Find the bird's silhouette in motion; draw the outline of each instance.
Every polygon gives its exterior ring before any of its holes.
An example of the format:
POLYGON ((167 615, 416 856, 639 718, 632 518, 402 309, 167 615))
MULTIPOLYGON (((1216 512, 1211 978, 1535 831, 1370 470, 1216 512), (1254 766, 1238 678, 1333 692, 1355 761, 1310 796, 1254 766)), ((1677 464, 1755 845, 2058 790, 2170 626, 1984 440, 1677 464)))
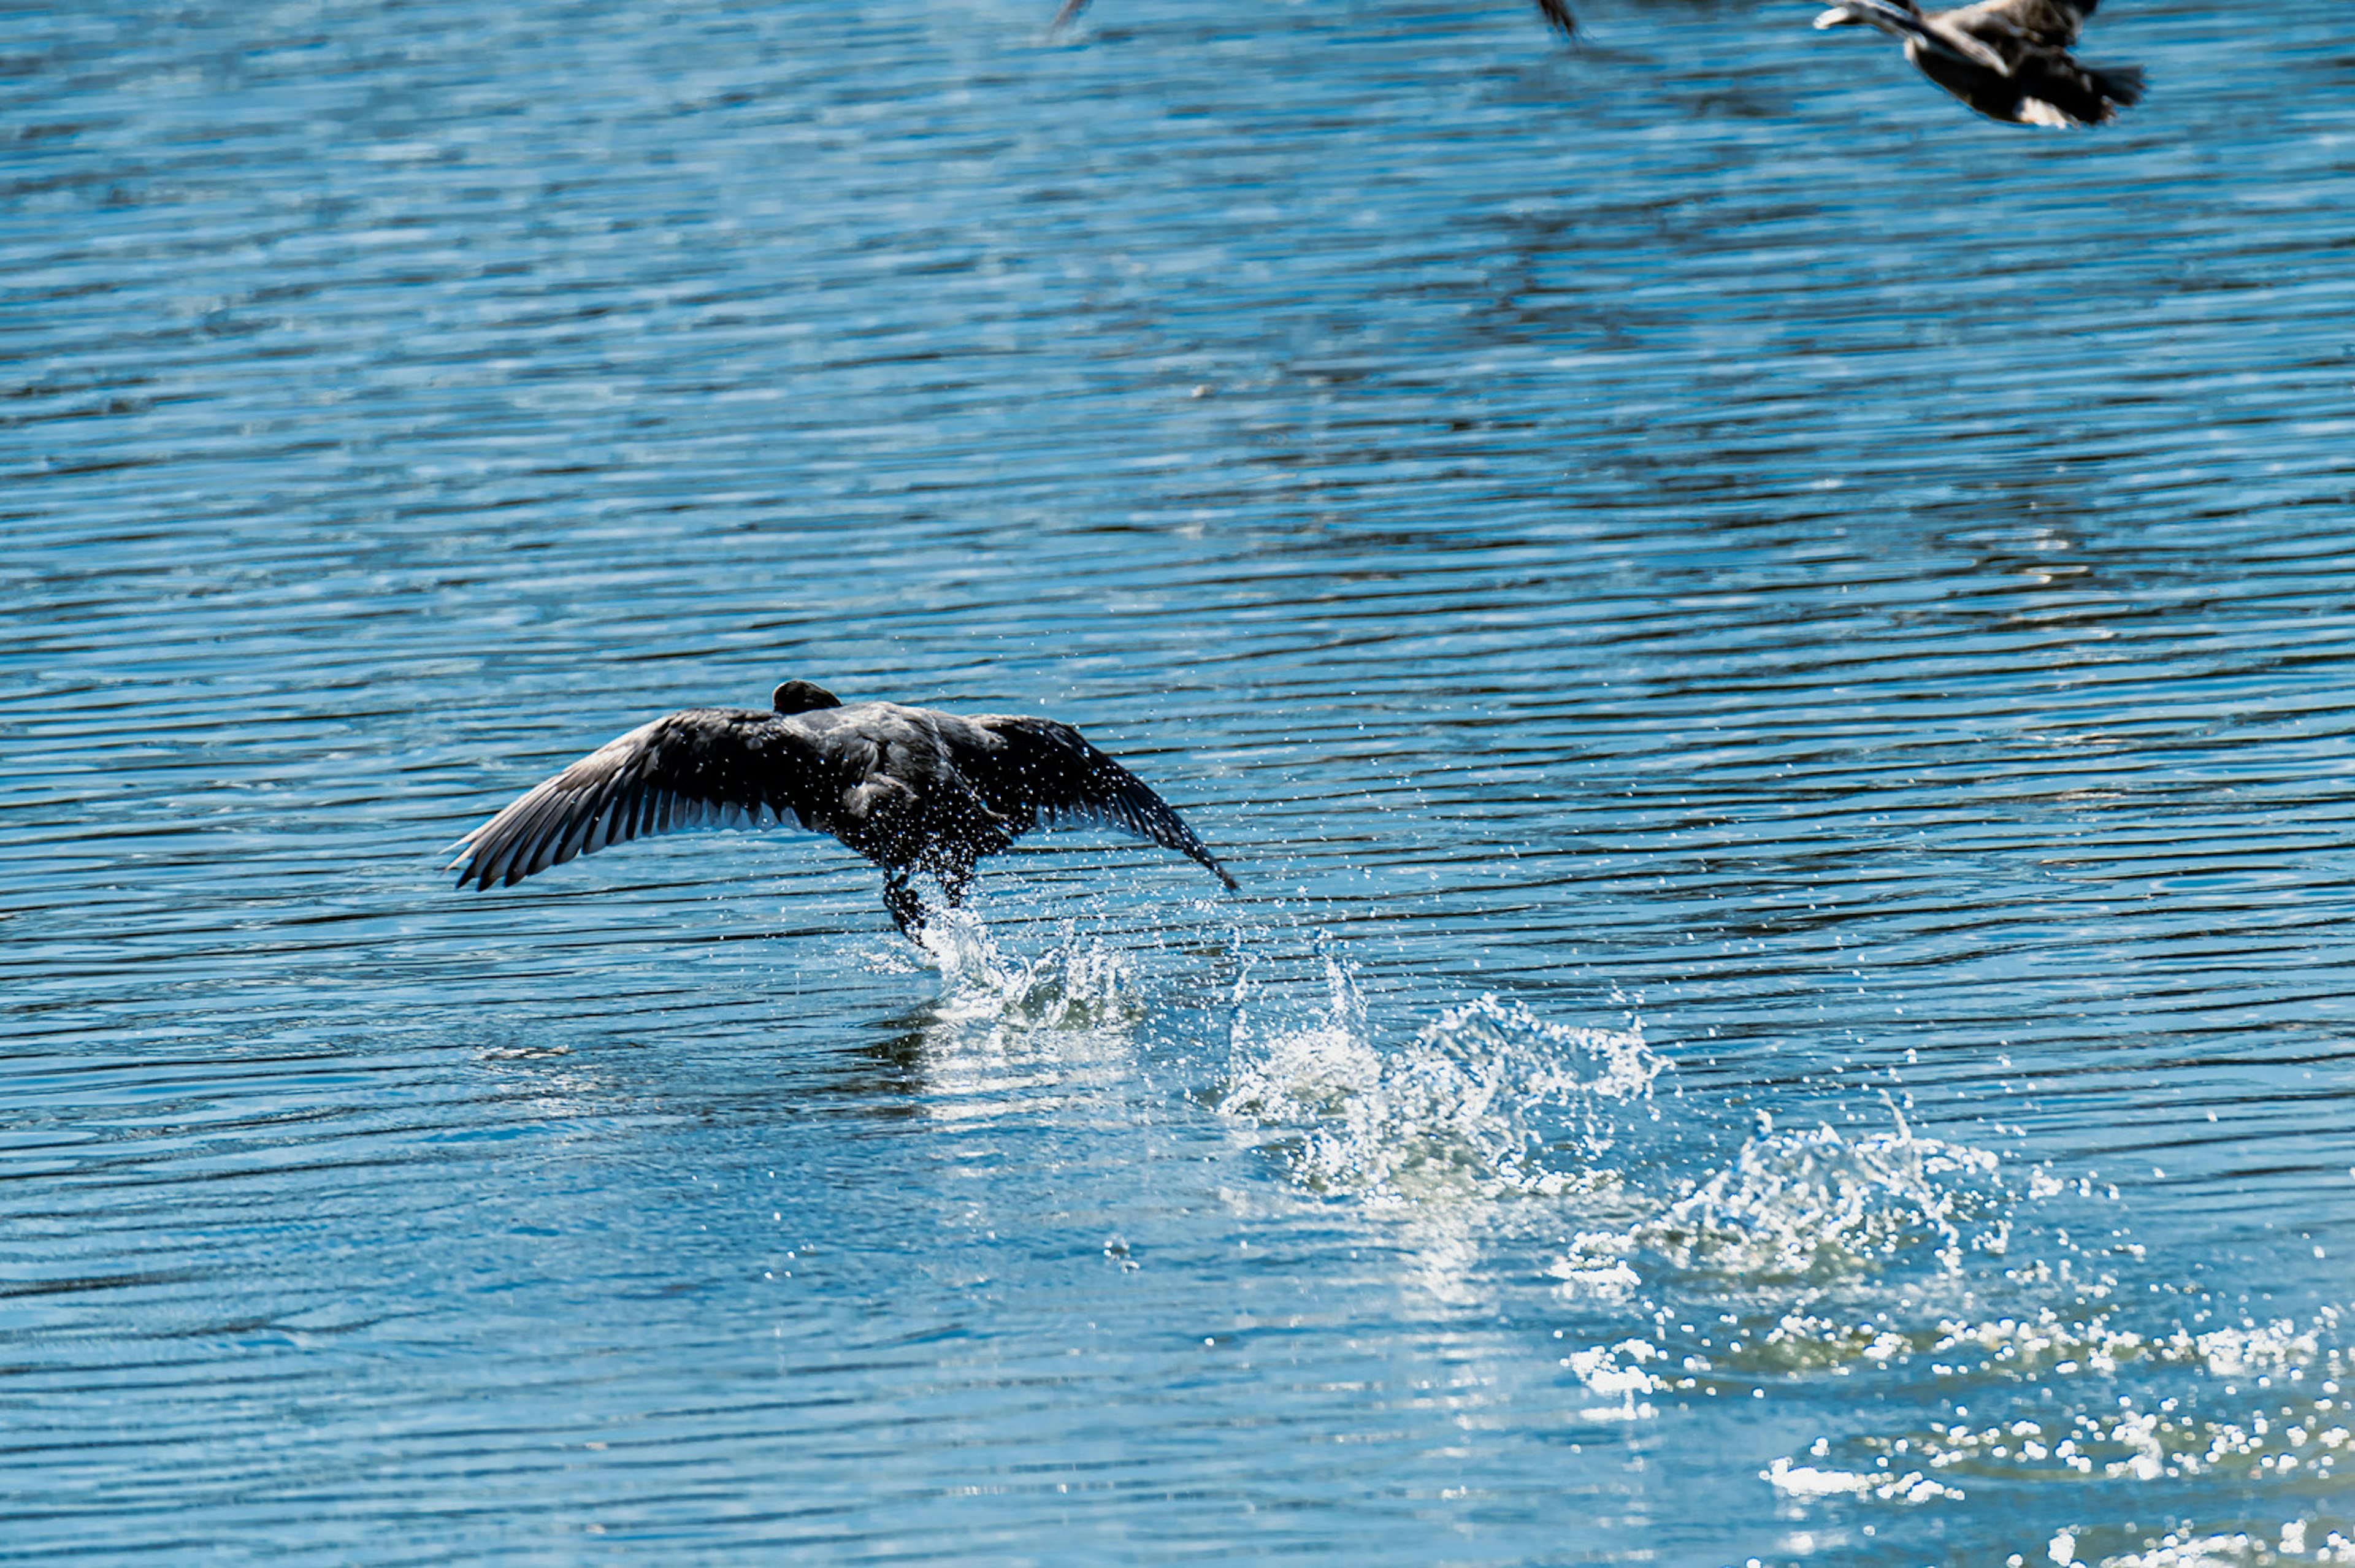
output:
MULTIPOLYGON (((1537 0, 1538 8, 1546 23, 1565 37, 1574 37, 1576 28, 1575 19, 1564 0, 1537 0)), ((1049 27, 1050 33, 1062 27, 1087 8, 1091 0, 1063 0, 1049 27)))
POLYGON ((885 869, 884 901, 903 933, 917 938, 928 914, 910 881, 918 871, 932 874, 953 908, 970 887, 976 861, 1041 825, 1084 821, 1125 831, 1193 858, 1231 889, 1236 882, 1171 807, 1137 778, 1063 723, 1034 716, 956 714, 879 701, 843 705, 823 688, 794 679, 776 688, 771 711, 696 708, 666 715, 615 739, 526 794, 461 840, 458 886, 507 885, 579 856, 639 837, 702 827, 762 827, 788 821, 830 835, 885 869))
POLYGON ((1902 39, 1906 56, 1926 77, 1973 109, 1998 122, 2061 127, 2106 123, 2142 97, 2145 73, 2137 67, 2091 68, 2079 63, 2068 51, 2099 0, 1990 0, 1924 15, 1909 0, 1845 0, 1817 16, 1816 27, 1869 26, 1902 39))

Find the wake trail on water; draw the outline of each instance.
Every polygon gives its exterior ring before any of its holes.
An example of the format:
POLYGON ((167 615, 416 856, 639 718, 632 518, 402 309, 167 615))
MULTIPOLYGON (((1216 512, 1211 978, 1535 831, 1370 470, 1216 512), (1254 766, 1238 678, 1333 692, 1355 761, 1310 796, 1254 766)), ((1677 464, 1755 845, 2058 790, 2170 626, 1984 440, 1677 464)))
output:
POLYGON ((1616 1029, 1545 1020, 1527 1002, 1484 996, 1406 1024, 1373 1019, 1346 952, 1327 945, 1316 999, 1238 984, 1222 1062, 1201 1100, 1246 1136, 1302 1198, 1392 1220, 1415 1280, 1444 1303, 1493 1302, 1541 1275, 1563 1326, 1559 1367, 1584 1397, 1574 1416, 1594 1423, 1655 1420, 1670 1401, 1790 1398, 1844 1412, 1811 1446, 1774 1460, 1758 1477, 1791 1508, 1913 1508, 2058 1485, 2085 1488, 2087 1519, 2067 1560, 2124 1567, 2280 1561, 2355 1562, 2355 1523, 2313 1505, 2355 1462, 2354 1373, 2339 1307, 2301 1317, 2225 1307, 2135 1243, 2116 1188, 1917 1127, 1886 1093, 1817 1109, 1845 1122, 1779 1128, 1748 1101, 1673 1087, 1673 1062, 1636 1021, 1616 1029), (2138 1487, 2161 1504, 2172 1484, 2222 1475, 2263 1490, 2281 1524, 2265 1533, 2184 1530, 2147 1540, 2115 1524, 2096 1488, 2138 1487), (1754 1123, 1747 1136, 1721 1136, 1739 1116, 1754 1123))
MULTIPOLYGON (((939 975, 934 1028, 971 1062, 1051 1055, 1058 1083, 1118 1083, 1147 1060, 1146 1023, 1171 1018, 1176 987, 1195 992, 1190 1040, 1156 1058, 1273 1182, 1260 1198, 1347 1208, 1395 1243, 1409 1282, 1438 1306, 1475 1306, 1535 1291, 1561 1326, 1552 1350, 1583 1424, 1657 1421, 1672 1403, 1783 1398, 1828 1413, 1821 1436, 1766 1464, 1757 1479, 1800 1512, 1982 1505, 2029 1489, 2047 1509, 2084 1488, 2083 1523, 2068 1530, 2070 1561, 2126 1568, 2296 1561, 2355 1562, 2355 1522, 2317 1504, 2355 1463, 2354 1360, 2336 1306, 2301 1317, 2229 1307, 2200 1289, 2196 1266, 2147 1259, 2115 1187, 1917 1127, 1888 1093, 1810 1107, 1843 1124, 1779 1126, 1748 1095, 1677 1083, 1674 1060, 1636 1019, 1604 1028, 1544 1019, 1528 999, 1485 995, 1392 1019, 1369 1004, 1348 945, 1309 932, 1305 968, 1297 933, 1215 922, 1144 944, 1082 921, 990 923, 968 908, 929 928, 921 962, 939 975), (2162 1512, 2178 1487, 2221 1476, 2248 1489, 2277 1523, 2182 1520, 2163 1537, 2120 1527, 2105 1488, 2134 1488, 2162 1512), (1201 998, 1205 954, 1225 976, 1222 1006, 1201 998)), ((976 1095, 1007 1080, 975 1072, 976 1095)))
POLYGON ((1558 1200, 1581 1226, 1550 1267, 1564 1289, 1622 1293, 1646 1275, 1781 1281, 1809 1288, 1901 1275, 1956 1275, 1969 1258, 2004 1253, 2015 1207, 2034 1198, 2040 1179, 2015 1179, 1994 1152, 1917 1133, 1891 1101, 1870 1107, 1889 1125, 1877 1130, 1774 1129, 1768 1119, 1727 1156, 1720 1133, 1733 1109, 1656 1093, 1673 1064, 1647 1040, 1640 1019, 1605 1028, 1541 1019, 1525 1000, 1482 995, 1401 1024, 1373 1019, 1348 948, 1312 933, 1312 966, 1304 977, 1284 933, 1214 922, 1142 947, 1082 920, 991 922, 980 901, 934 917, 914 952, 894 946, 880 962, 933 970, 940 990, 927 1011, 937 1031, 989 1040, 1056 1031, 1126 1039, 1167 1005, 1173 987, 1200 987, 1204 957, 1230 973, 1222 1031, 1194 1060, 1190 1096, 1248 1136, 1297 1191, 1374 1208, 1558 1200))

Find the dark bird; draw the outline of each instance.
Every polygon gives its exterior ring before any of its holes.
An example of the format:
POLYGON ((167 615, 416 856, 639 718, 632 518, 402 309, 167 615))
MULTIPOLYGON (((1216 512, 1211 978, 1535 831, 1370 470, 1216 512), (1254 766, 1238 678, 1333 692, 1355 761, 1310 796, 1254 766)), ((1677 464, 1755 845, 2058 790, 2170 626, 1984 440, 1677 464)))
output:
MULTIPOLYGON (((1546 23, 1565 37, 1573 37, 1575 33, 1575 18, 1563 0, 1537 0, 1538 8, 1546 23)), ((1091 0, 1063 0, 1049 28, 1050 33, 1060 28, 1073 19, 1086 8, 1091 0)))
POLYGON ((2068 51, 2099 0, 1991 0, 1924 15, 1909 0, 1846 0, 1817 16, 1815 27, 1870 26, 1903 40, 1905 55, 1926 77, 1973 109, 1998 122, 2061 127, 2107 123, 2143 95, 2145 73, 2137 67, 2091 68, 2079 63, 2068 51))
POLYGON ((927 918, 910 877, 930 872, 951 908, 963 901, 979 857, 1007 849, 1017 837, 1042 825, 1082 821, 1124 831, 1189 856, 1233 889, 1234 880, 1159 795, 1066 724, 1036 716, 955 714, 878 701, 843 705, 823 688, 794 679, 776 688, 771 711, 695 708, 664 716, 618 737, 526 794, 461 840, 458 886, 508 885, 575 857, 643 836, 700 827, 760 827, 794 819, 804 828, 826 833, 885 869, 884 901, 902 932, 915 938, 927 918))

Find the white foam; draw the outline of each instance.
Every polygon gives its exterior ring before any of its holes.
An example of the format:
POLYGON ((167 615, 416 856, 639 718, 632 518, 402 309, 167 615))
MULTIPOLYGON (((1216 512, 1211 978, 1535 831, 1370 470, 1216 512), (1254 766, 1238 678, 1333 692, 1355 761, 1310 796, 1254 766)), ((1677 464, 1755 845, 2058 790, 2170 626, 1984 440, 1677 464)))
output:
POLYGON ((1963 1501, 1966 1492, 1914 1471, 1874 1475, 1793 1464, 1788 1458, 1777 1458, 1759 1477, 1785 1496, 1810 1499, 1841 1496, 1852 1496, 1905 1504, 1920 1504, 1941 1499, 1963 1501))
POLYGON ((1587 1389, 1600 1397, 1618 1401, 1616 1404, 1587 1408, 1577 1413, 1586 1420, 1646 1420, 1657 1414, 1654 1405, 1638 1398, 1661 1387, 1661 1381, 1646 1369, 1646 1362, 1665 1358, 1666 1353, 1646 1340, 1632 1338, 1608 1347, 1598 1347, 1573 1352, 1561 1361, 1587 1389))

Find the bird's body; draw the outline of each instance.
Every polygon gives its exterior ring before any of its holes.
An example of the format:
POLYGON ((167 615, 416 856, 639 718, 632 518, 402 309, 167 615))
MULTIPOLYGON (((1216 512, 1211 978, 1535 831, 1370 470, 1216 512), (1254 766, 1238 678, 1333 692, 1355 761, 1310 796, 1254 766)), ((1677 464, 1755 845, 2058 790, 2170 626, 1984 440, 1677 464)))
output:
POLYGON ((903 931, 914 935, 926 918, 910 877, 930 873, 952 907, 963 899, 979 858, 1007 848, 1020 833, 1063 819, 1110 826, 1188 855, 1232 887, 1233 880, 1184 823, 1152 790, 1064 723, 1027 715, 960 715, 879 701, 841 705, 823 689, 794 680, 778 688, 772 710, 691 709, 664 716, 617 738, 525 795, 462 840, 459 885, 506 885, 578 856, 641 836, 701 827, 762 827, 791 821, 832 837, 886 869, 885 901, 903 931))
POLYGON ((2081 64, 2070 52, 2086 18, 2094 14, 2099 0, 1990 0, 1924 15, 1909 0, 1846 0, 1817 16, 1816 27, 1870 26, 1902 39, 1908 59, 1933 81, 1978 112, 2001 122, 2059 127, 2106 123, 2141 97, 2145 74, 2134 67, 2094 68, 2081 64))

